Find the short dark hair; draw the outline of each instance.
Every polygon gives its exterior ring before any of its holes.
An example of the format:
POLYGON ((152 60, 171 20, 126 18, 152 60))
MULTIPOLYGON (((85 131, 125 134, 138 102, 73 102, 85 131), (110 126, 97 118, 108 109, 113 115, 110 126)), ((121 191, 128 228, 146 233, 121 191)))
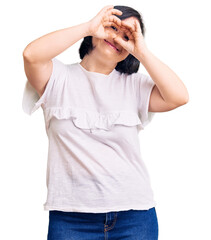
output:
MULTIPOLYGON (((121 73, 125 73, 130 74, 137 72, 138 72, 140 61, 131 54, 130 53, 127 57, 116 65, 115 69, 121 73)), ((116 16, 121 20, 131 17, 136 17, 138 20, 139 21, 143 37, 144 35, 145 37, 145 27, 142 16, 141 15, 138 11, 130 7, 126 6, 119 5, 115 5, 113 9, 117 9, 123 12, 123 14, 121 15, 114 15, 116 16)), ((86 36, 82 42, 80 46, 79 51, 80 59, 84 59, 83 58, 85 55, 90 53, 94 48, 92 42, 92 36, 86 36)))

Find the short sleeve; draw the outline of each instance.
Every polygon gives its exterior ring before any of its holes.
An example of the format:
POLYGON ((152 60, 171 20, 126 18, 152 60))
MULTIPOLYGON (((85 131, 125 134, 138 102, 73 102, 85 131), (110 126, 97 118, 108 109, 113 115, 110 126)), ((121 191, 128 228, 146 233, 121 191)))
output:
POLYGON ((150 76, 147 75, 139 72, 137 74, 136 72, 137 93, 137 104, 139 117, 142 123, 143 127, 144 127, 151 121, 155 114, 155 112, 149 112, 148 109, 149 105, 150 97, 152 90, 155 85, 155 83, 150 76))
POLYGON ((52 60, 53 66, 52 72, 49 80, 41 97, 40 98, 37 92, 30 83, 27 79, 23 93, 22 104, 22 108, 25 113, 29 115, 30 115, 38 109, 43 104, 47 103, 49 97, 52 93, 53 87, 54 86, 56 81, 57 81, 64 76, 66 69, 66 65, 54 57, 52 60))

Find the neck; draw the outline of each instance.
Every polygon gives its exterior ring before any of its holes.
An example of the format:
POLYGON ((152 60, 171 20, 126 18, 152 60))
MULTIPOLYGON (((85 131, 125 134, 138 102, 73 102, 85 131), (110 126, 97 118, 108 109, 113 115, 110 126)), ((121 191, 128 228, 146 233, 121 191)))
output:
POLYGON ((96 72, 108 75, 113 71, 117 64, 110 61, 105 61, 105 59, 99 59, 95 57, 90 54, 91 55, 85 55, 81 62, 80 63, 87 71, 96 72))

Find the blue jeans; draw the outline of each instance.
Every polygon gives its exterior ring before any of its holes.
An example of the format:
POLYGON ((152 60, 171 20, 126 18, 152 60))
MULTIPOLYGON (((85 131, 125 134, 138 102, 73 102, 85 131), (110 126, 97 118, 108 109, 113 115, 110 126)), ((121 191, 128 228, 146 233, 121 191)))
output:
POLYGON ((158 221, 156 211, 154 207, 147 210, 130 210, 113 212, 101 213, 70 212, 66 212, 54 210, 50 210, 49 213, 48 240, 119 240, 123 239, 126 240, 158 240, 158 221))

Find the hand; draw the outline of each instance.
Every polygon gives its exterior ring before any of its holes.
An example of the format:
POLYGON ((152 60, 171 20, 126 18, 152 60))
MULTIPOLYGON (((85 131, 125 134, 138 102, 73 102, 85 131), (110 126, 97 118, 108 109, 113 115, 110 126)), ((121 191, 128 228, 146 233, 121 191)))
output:
POLYGON ((121 21, 118 17, 113 15, 113 14, 118 15, 122 15, 122 12, 119 10, 112 8, 115 6, 111 5, 108 5, 101 9, 101 11, 92 19, 88 22, 89 26, 89 31, 88 31, 90 36, 93 36, 101 39, 105 39, 115 37, 116 35, 111 31, 110 26, 114 26, 116 27, 119 25, 121 25, 121 21))
POLYGON ((135 57, 137 58, 138 54, 143 53, 143 52, 148 50, 142 34, 141 28, 138 19, 134 19, 133 23, 131 24, 124 22, 124 20, 121 21, 121 25, 118 21, 118 28, 120 28, 126 34, 129 39, 127 40, 122 40, 124 39, 117 34, 116 33, 116 37, 113 38, 115 42, 116 42, 129 52, 131 54, 135 57))

